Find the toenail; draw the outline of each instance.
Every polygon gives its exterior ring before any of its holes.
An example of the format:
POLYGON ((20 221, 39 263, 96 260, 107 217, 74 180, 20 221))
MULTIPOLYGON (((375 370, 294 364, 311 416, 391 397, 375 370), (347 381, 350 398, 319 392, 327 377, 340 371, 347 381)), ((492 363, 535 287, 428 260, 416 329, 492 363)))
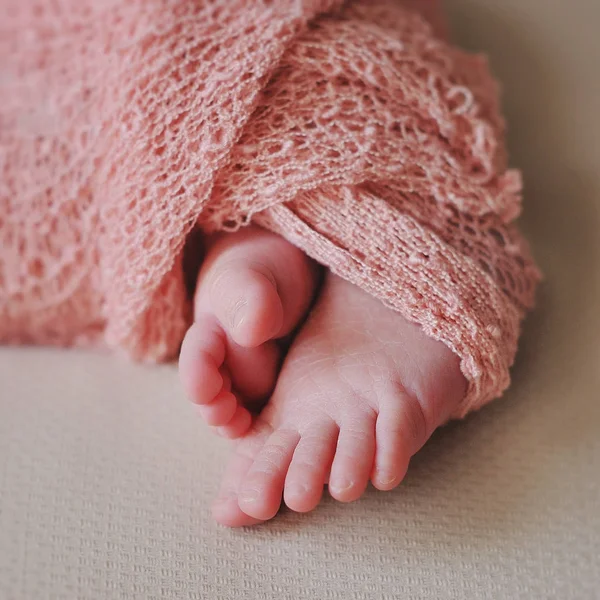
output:
POLYGON ((304 485, 300 483, 294 483, 289 486, 286 491, 289 496, 295 497, 299 497, 303 496, 308 492, 308 488, 304 485))
POLYGON ((239 501, 244 502, 250 503, 254 502, 258 499, 260 494, 257 490, 246 490, 248 491, 243 491, 239 496, 239 501))
POLYGON ((354 482, 350 480, 343 480, 338 484, 333 486, 329 485, 330 490, 336 493, 346 492, 354 487, 354 482))
POLYGON ((240 302, 235 307, 232 319, 232 325, 234 329, 238 329, 245 321, 247 317, 247 304, 244 302, 240 302))
POLYGON ((386 486, 391 484, 396 481, 396 476, 389 473, 381 471, 377 471, 376 475, 376 479, 379 484, 386 486))

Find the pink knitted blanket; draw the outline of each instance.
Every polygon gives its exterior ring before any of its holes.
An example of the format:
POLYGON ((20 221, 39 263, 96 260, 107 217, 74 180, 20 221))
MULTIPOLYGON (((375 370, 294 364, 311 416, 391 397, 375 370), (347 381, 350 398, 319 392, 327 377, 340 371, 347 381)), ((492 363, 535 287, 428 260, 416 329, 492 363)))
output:
POLYGON ((466 54, 446 43, 424 17, 408 7, 413 4, 434 14, 432 1, 367 0, 348 2, 329 0, 0 0, 0 342, 75 345, 103 344, 138 359, 161 360, 175 356, 191 316, 182 270, 183 247, 192 228, 232 230, 253 221, 282 235, 336 273, 357 284, 449 346, 460 358, 471 387, 457 417, 501 394, 507 387, 522 317, 532 305, 538 272, 513 222, 520 210, 520 174, 507 168, 497 90, 483 58, 466 54))

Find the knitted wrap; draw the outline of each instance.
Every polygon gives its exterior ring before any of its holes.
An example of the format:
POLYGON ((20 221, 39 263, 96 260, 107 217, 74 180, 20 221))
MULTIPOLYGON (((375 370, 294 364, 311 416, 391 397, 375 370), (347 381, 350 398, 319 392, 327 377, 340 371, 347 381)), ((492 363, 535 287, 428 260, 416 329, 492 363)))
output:
POLYGON ((521 176, 507 166, 497 87, 483 58, 466 54, 448 44, 440 34, 436 3, 392 0, 341 1, 337 0, 0 0, 0 309, 0 342, 69 345, 104 345, 140 360, 163 360, 175 356, 192 314, 182 269, 183 247, 191 231, 234 230, 253 221, 285 237, 332 271, 363 288, 458 353, 470 391, 454 416, 460 416, 501 394, 508 384, 522 317, 532 305, 539 274, 513 222, 520 210, 521 176), (409 5, 429 11, 428 20, 409 5))

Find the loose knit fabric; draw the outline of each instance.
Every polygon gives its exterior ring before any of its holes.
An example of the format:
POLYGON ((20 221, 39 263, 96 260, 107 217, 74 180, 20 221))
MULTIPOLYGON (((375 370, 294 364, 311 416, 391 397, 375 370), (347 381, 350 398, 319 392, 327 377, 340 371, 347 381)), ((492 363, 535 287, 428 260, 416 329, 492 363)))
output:
POLYGON ((192 315, 182 269, 183 246, 194 226, 206 231, 234 230, 252 221, 277 232, 336 273, 358 285, 458 353, 470 390, 456 417, 498 396, 507 387, 521 320, 532 304, 538 272, 512 222, 519 213, 521 184, 518 172, 507 169, 497 90, 483 58, 464 54, 437 36, 432 2, 308 0, 105 0, 0 0, 0 338, 1 342, 109 346, 137 359, 160 361, 175 356, 192 315), (429 11, 429 20, 411 9, 416 5, 429 11))

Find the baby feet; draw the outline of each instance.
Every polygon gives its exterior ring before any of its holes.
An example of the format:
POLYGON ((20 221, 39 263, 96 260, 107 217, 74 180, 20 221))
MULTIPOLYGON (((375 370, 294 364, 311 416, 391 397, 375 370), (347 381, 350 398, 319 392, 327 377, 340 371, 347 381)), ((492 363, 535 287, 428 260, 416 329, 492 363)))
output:
POLYGON ((324 485, 328 480, 330 494, 339 501, 349 502, 361 497, 370 479, 379 490, 393 490, 404 477, 410 458, 425 442, 436 428, 445 422, 466 393, 466 382, 460 370, 458 358, 442 344, 426 336, 419 328, 354 286, 334 276, 329 276, 315 308, 290 349, 271 399, 250 430, 237 444, 213 509, 214 516, 220 523, 231 526, 251 525, 275 517, 283 498, 288 507, 299 512, 311 511, 319 503, 324 485))
POLYGON ((438 426, 445 422, 466 393, 466 382, 460 370, 458 358, 444 345, 429 338, 420 329, 355 286, 329 274, 313 312, 294 341, 279 374, 280 348, 277 340, 290 334, 304 318, 318 283, 318 270, 303 254, 281 238, 255 227, 220 237, 213 242, 199 276, 195 301, 195 323, 185 338, 180 357, 181 378, 188 395, 199 405, 202 416, 225 436, 238 439, 212 513, 220 523, 230 526, 250 525, 273 518, 283 501, 293 510, 306 513, 317 506, 328 481, 330 495, 344 503, 360 498, 370 480, 379 490, 391 490, 403 480, 410 459, 438 426), (270 397, 269 403, 255 419, 249 409, 270 397))
POLYGON ((318 268, 300 251, 280 237, 255 227, 250 227, 236 233, 217 236, 211 240, 209 249, 198 278, 194 306, 195 322, 185 337, 180 354, 180 376, 186 393, 199 407, 200 413, 208 424, 217 427, 221 435, 236 439, 248 431, 252 420, 248 408, 257 407, 268 398, 274 387, 280 362, 280 345, 275 341, 290 334, 304 316, 312 299, 318 278, 318 268))

